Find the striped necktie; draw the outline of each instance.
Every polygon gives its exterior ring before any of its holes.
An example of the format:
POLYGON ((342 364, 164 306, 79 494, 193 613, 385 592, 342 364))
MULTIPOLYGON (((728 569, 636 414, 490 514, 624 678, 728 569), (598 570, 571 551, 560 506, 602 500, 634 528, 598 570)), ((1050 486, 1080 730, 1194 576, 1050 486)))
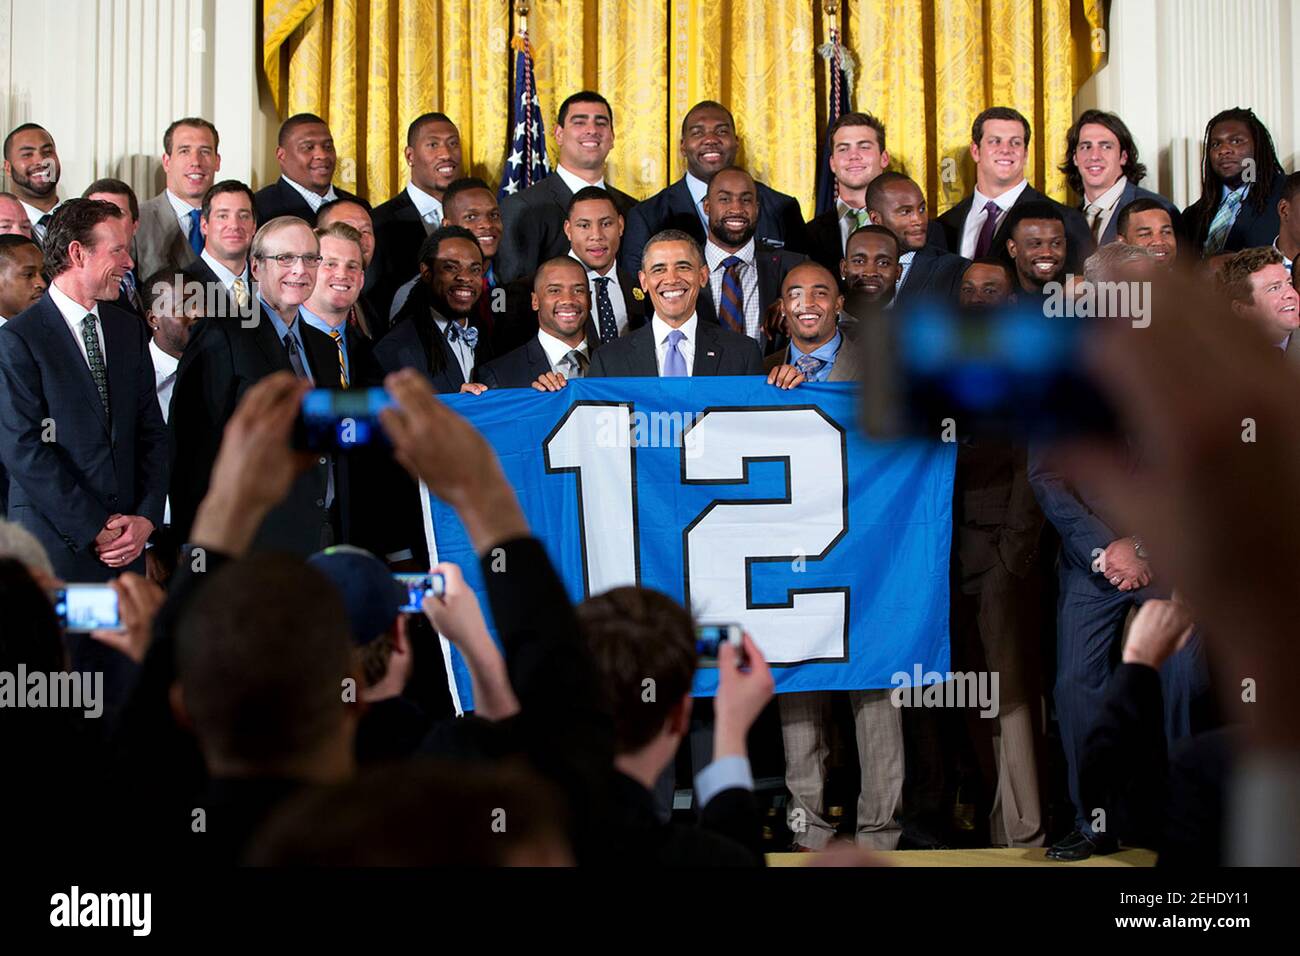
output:
POLYGON ((746 325, 743 306, 743 297, 739 275, 739 270, 745 264, 737 256, 729 256, 721 263, 725 268, 722 287, 722 300, 720 314, 726 327, 741 334, 746 334, 746 325))
POLYGON ((339 372, 339 376, 340 386, 345 389, 349 387, 349 382, 346 365, 345 344, 342 332, 338 328, 330 330, 329 335, 334 341, 338 350, 339 372))
POLYGON ((1216 255, 1222 251, 1249 187, 1244 184, 1228 194, 1220 204, 1209 227, 1202 254, 1205 258, 1216 255))

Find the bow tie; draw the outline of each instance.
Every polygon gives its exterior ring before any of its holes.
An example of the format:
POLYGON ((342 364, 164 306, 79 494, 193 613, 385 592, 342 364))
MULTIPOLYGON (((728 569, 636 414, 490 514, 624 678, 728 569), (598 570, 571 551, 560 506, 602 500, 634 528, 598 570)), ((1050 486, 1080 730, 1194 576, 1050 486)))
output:
POLYGON ((449 341, 453 343, 463 337, 469 348, 475 349, 477 345, 479 334, 479 329, 473 326, 461 327, 458 323, 453 321, 448 323, 447 330, 447 336, 449 341))

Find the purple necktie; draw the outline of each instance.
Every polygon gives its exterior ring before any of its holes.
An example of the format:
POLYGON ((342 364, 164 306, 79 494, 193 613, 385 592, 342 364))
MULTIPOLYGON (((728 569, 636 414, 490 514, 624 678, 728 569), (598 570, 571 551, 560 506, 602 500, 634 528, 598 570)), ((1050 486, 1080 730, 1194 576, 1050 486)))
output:
POLYGON ((686 337, 680 330, 674 329, 666 337, 667 347, 663 362, 662 377, 688 377, 684 356, 678 349, 678 344, 686 337))
POLYGON ((978 259, 987 256, 990 250, 997 225, 997 219, 1000 209, 995 201, 989 199, 984 208, 986 215, 986 220, 980 231, 974 253, 974 258, 978 259))

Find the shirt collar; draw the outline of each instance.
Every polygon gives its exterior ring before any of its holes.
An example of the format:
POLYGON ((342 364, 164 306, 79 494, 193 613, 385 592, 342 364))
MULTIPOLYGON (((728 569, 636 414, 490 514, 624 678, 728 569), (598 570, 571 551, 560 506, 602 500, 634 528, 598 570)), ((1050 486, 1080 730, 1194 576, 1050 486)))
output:
POLYGON ((1234 189, 1225 184, 1221 185, 1221 198, 1226 198, 1231 194, 1239 192, 1243 194, 1249 189, 1249 184, 1244 182, 1235 189, 1234 189))
POLYGON ((899 256, 899 262, 900 266, 911 264, 916 254, 917 249, 904 253, 899 256))
MULTIPOLYGON (((274 309, 259 295, 259 300, 262 308, 270 318, 276 333, 277 340, 282 342, 286 334, 292 335, 298 342, 299 346, 303 347, 303 340, 300 332, 301 322, 296 320, 291 326, 286 325, 276 310, 274 309)), ((300 318, 305 311, 303 307, 299 306, 297 311, 300 318)))
MULTIPOLYGON (((993 200, 1003 212, 1008 212, 1029 185, 1027 179, 1022 179, 1019 184, 1004 192, 993 200)), ((981 211, 991 198, 984 195, 976 187, 974 194, 973 211, 981 211)))
POLYGON ((557 366, 573 348, 586 355, 588 346, 585 339, 577 346, 570 346, 560 340, 543 329, 539 328, 537 338, 552 366, 557 366))
POLYGON ((443 204, 440 200, 422 190, 413 183, 409 183, 406 189, 407 194, 415 206, 421 218, 427 218, 430 213, 436 213, 440 222, 443 216, 443 204))
MULTIPOLYGON (((656 314, 651 321, 656 347, 663 344, 673 328, 656 314)), ((697 315, 694 311, 688 319, 678 330, 682 332, 686 341, 693 343, 698 323, 697 315)))
POLYGON ((150 337, 149 348, 156 373, 165 379, 175 373, 179 363, 179 359, 173 357, 160 348, 154 339, 150 337))
POLYGON ((48 292, 53 302, 67 321, 79 325, 82 319, 89 313, 99 319, 98 302, 91 308, 87 309, 72 299, 59 288, 56 279, 49 284, 48 292))
POLYGON ((338 198, 331 183, 323 197, 304 187, 282 174, 282 180, 289 185, 302 196, 314 213, 318 212, 321 206, 338 198))
MULTIPOLYGON (((331 325, 325 319, 313 312, 305 304, 299 307, 300 318, 311 326, 330 336, 336 328, 331 325)), ((346 342, 347 320, 345 320, 337 328, 346 342)))
MULTIPOLYGON (((23 208, 30 222, 34 226, 48 213, 21 200, 20 199, 20 204, 23 208)), ((48 214, 52 215, 63 202, 59 202, 50 210, 48 214)))
POLYGON ((596 183, 589 183, 559 164, 556 167, 556 172, 568 187, 571 192, 575 193, 588 186, 595 186, 601 188, 606 188, 605 181, 603 175, 596 183))
POLYGON ((249 267, 246 259, 242 273, 238 276, 210 255, 206 248, 199 256, 209 267, 226 288, 229 289, 237 278, 243 279, 247 285, 249 281, 249 267))
POLYGON ((688 190, 693 201, 697 207, 707 194, 708 184, 687 172, 684 177, 688 190))
POLYGON ((1112 209, 1118 204, 1128 182, 1122 175, 1118 181, 1091 203, 1085 200, 1085 210, 1092 205, 1105 212, 1112 209))
POLYGON ((842 199, 837 196, 836 201, 837 218, 844 219, 850 213, 856 213, 862 211, 845 203, 842 199))
MULTIPOLYGON (((842 342, 842 333, 837 329, 832 339, 812 352, 807 354, 822 360, 828 365, 833 364, 836 358, 842 342)), ((803 353, 791 342, 789 356, 792 363, 803 353)))
POLYGON ((174 212, 178 219, 188 219, 197 208, 191 205, 179 197, 172 193, 170 189, 165 189, 164 192, 174 212))
POLYGON ((752 266, 754 262, 755 252, 755 240, 753 236, 741 249, 734 253, 728 252, 716 245, 711 236, 705 246, 706 261, 710 272, 716 271, 723 261, 730 256, 734 255, 747 265, 752 266))

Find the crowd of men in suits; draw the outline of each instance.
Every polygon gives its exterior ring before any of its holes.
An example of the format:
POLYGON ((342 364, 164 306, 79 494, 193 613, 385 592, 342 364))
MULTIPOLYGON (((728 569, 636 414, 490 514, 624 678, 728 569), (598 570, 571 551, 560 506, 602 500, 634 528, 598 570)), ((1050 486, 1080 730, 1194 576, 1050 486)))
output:
MULTIPOLYGON (((1284 175, 1266 127, 1247 109, 1224 110, 1207 124, 1201 199, 1184 211, 1139 185, 1147 172, 1120 117, 1089 109, 1071 127, 1061 167, 1080 203, 1066 207, 1029 186, 1025 170, 1031 123, 1010 107, 987 108, 972 123, 973 193, 935 218, 916 179, 892 168, 883 123, 867 113, 843 113, 829 131, 836 204, 805 224, 797 202, 735 165, 740 143, 731 112, 707 100, 681 118, 684 177, 640 203, 604 179, 616 119, 604 96, 585 90, 562 102, 554 129, 559 165, 544 180, 499 202, 493 186, 466 174, 456 123, 435 111, 411 121, 405 142, 410 185, 376 205, 334 186, 337 158, 328 123, 309 113, 287 118, 278 134, 279 178, 260 190, 219 177, 219 133, 207 119, 182 117, 163 133, 164 191, 142 201, 119 179, 97 179, 77 198, 59 199, 60 163, 53 135, 33 122, 8 132, 2 154, 12 192, 0 194, 0 503, 47 559, 25 561, 30 573, 83 582, 115 580, 129 624, 125 635, 71 643, 73 668, 125 670, 113 711, 121 766, 149 767, 155 828, 172 823, 178 794, 205 793, 224 837, 194 852, 239 860, 260 825, 307 782, 339 785, 274 822, 260 860, 363 859, 311 829, 393 789, 353 776, 357 763, 424 752, 523 755, 538 800, 500 860, 601 859, 617 850, 674 862, 754 861, 761 846, 745 737, 772 693, 760 652, 747 640, 750 668, 729 670, 711 712, 694 792, 706 833, 668 823, 675 752, 689 732, 694 647, 689 614, 661 595, 629 588, 592 598, 574 612, 480 438, 426 395, 517 388, 557 391, 579 377, 763 375, 775 389, 861 376, 854 333, 862 314, 933 296, 980 310, 1041 299, 1053 283, 1152 277, 1191 261, 1216 275, 1235 312, 1268 332, 1288 357, 1300 316, 1290 267, 1300 248, 1300 174, 1284 175), (425 604, 429 622, 463 651, 476 678, 477 721, 447 730, 436 691, 442 666, 427 625, 387 611, 391 570, 428 569, 417 477, 458 508, 481 553, 508 542, 512 571, 487 576, 504 659, 454 568, 446 600, 425 604), (318 455, 294 467, 285 438, 304 388, 386 385, 400 404, 385 420, 397 454, 318 455), (337 707, 337 686, 362 660, 365 715, 337 707), (654 708, 617 706, 647 674, 672 691, 654 708), (571 827, 537 810, 549 800, 603 809, 571 827), (310 656, 305 672, 259 685, 257 676, 310 656), (167 716, 171 683, 183 688, 185 719, 167 716), (259 739, 236 714, 240 706, 272 727, 259 739), (171 587, 154 627, 161 595, 146 596, 144 581, 171 587), (562 720, 571 731, 548 738, 545 724, 562 720)), ((854 830, 862 847, 953 845, 958 799, 976 805, 978 839, 1000 845, 1042 846, 1049 836, 1040 657, 1055 657, 1054 702, 1074 824, 1050 854, 1067 861, 1114 849, 1117 838, 1164 841, 1150 822, 1123 835, 1094 825, 1100 779, 1092 739, 1109 707, 1126 622, 1150 644, 1187 629, 1143 546, 1142 536, 1031 449, 968 438, 959 447, 953 507, 952 648, 954 663, 1001 674, 1002 704, 995 722, 896 708, 881 689, 847 694, 861 774, 854 830)), ((836 694, 783 694, 777 703, 796 848, 822 850, 836 833, 826 796, 836 694)), ((1168 738, 1195 738, 1216 726, 1203 706, 1208 678, 1196 642, 1141 659, 1161 666, 1168 738)), ((420 779, 421 793, 493 800, 520 780, 486 768, 480 780, 420 779)), ((430 821, 414 845, 447 837, 430 821)))

